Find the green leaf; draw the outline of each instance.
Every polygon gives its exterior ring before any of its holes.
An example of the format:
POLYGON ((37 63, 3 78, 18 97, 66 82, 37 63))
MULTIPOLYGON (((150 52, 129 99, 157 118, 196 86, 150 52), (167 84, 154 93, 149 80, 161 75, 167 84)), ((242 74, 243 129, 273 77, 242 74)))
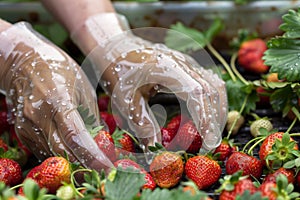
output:
POLYGON ((265 53, 263 57, 264 60, 265 58, 265 64, 271 66, 270 68, 270 72, 277 73, 278 73, 278 78, 281 79, 285 79, 288 81, 295 82, 300 81, 300 40, 296 40, 287 38, 273 38, 268 42, 268 46, 269 48, 265 53))
POLYGON ((140 173, 136 170, 127 168, 126 171, 121 169, 118 169, 115 177, 113 181, 107 180, 105 186, 106 195, 106 199, 113 200, 121 200, 119 199, 126 200, 132 200, 138 193, 142 185, 145 183, 144 174, 140 173))
POLYGON ((277 89, 270 95, 270 104, 271 104, 274 111, 277 112, 283 112, 283 116, 287 116, 286 115, 293 105, 293 102, 294 98, 297 98, 297 95, 295 94, 290 86, 288 86, 283 88, 277 89))
POLYGON ((282 141, 281 139, 282 142, 281 142, 283 146, 284 146, 288 145, 290 141, 290 137, 289 133, 285 132, 282 137, 282 141))
POLYGON ((210 43, 213 41, 214 37, 220 33, 224 27, 224 24, 221 19, 217 18, 218 19, 215 19, 211 26, 206 30, 204 34, 205 34, 206 41, 210 43))
POLYGON ((183 24, 179 22, 175 24, 170 26, 171 30, 168 31, 165 38, 165 43, 169 48, 184 52, 192 51, 196 51, 200 49, 204 48, 207 42, 203 33, 195 29, 189 28, 183 25, 183 24))
POLYGON ((300 12, 299 8, 298 11, 293 10, 289 10, 288 13, 282 16, 283 22, 280 26, 279 28, 284 31, 285 31, 284 36, 284 37, 293 38, 299 38, 300 36, 300 15, 299 10, 300 12))
POLYGON ((291 168, 295 167, 295 161, 294 160, 290 160, 292 161, 285 162, 283 166, 283 167, 287 169, 291 169, 291 168))

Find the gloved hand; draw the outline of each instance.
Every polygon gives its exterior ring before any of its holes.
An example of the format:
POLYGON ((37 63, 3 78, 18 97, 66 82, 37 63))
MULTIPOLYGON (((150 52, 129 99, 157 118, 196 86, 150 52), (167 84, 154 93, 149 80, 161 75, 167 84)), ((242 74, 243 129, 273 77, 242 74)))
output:
POLYGON ((213 71, 202 68, 195 60, 188 56, 177 51, 172 50, 161 44, 155 44, 136 36, 129 29, 125 17, 111 13, 105 13, 92 16, 87 19, 84 24, 77 29, 72 35, 73 40, 82 50, 88 57, 98 72, 100 81, 104 89, 111 95, 114 109, 121 112, 128 121, 129 126, 141 142, 141 147, 146 150, 149 145, 153 146, 155 142, 161 142, 160 128, 148 104, 149 99, 154 95, 161 92, 173 93, 185 101, 188 110, 203 140, 202 151, 208 151, 214 149, 220 144, 223 129, 225 124, 227 113, 227 98, 224 82, 213 71))
POLYGON ((95 115, 98 120, 94 124, 99 126, 99 112, 97 107, 95 90, 91 85, 86 76, 78 65, 65 53, 60 49, 37 33, 33 31, 28 24, 21 22, 14 25, 0 33, 0 63, 1 67, 0 76, 0 89, 7 96, 8 102, 11 108, 11 118, 14 122, 16 131, 20 138, 35 155, 41 160, 52 155, 63 155, 67 153, 71 162, 76 160, 86 166, 100 171, 102 169, 109 170, 112 165, 111 161, 102 153, 86 128, 82 118, 78 112, 77 107, 81 104, 84 108, 88 108, 91 114, 95 115))

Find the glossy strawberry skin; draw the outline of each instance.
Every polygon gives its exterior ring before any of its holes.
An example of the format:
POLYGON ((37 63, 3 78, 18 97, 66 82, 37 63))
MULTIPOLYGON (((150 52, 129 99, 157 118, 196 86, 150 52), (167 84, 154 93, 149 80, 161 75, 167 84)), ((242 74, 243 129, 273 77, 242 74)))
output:
POLYGON ((273 190, 274 190, 275 187, 276 189, 276 183, 274 182, 265 182, 260 185, 259 190, 261 193, 262 197, 268 197, 269 200, 275 200, 277 199, 277 195, 276 194, 273 190))
POLYGON ((289 183, 294 183, 295 181, 295 171, 292 169, 286 169, 282 167, 278 169, 274 172, 267 174, 263 180, 263 182, 272 182, 276 183, 276 177, 280 174, 282 174, 286 176, 288 180, 289 183))
POLYGON ((259 74, 266 73, 269 69, 269 67, 264 64, 264 60, 262 58, 264 53, 267 49, 267 46, 265 42, 261 39, 254 39, 252 40, 246 41, 242 43, 238 52, 238 62, 242 68, 243 67, 246 70, 255 73, 259 74))
POLYGON ((185 115, 179 114, 175 116, 171 118, 171 119, 168 123, 166 127, 166 128, 171 129, 175 132, 177 132, 181 124, 183 124, 187 121, 187 117, 183 116, 185 115))
POLYGON ((198 186, 199 190, 205 189, 211 186, 218 181, 221 175, 222 171, 220 165, 214 160, 206 156, 202 155, 198 155, 188 159, 185 165, 185 172, 186 176, 190 179, 198 186))
POLYGON ((234 146, 230 146, 230 144, 226 141, 223 140, 217 148, 215 149, 214 154, 220 153, 219 154, 218 160, 223 161, 225 161, 235 150, 236 152, 236 147, 234 146))
POLYGON ((103 112, 108 112, 108 109, 110 101, 110 97, 108 95, 104 94, 100 94, 98 97, 97 101, 99 109, 100 112, 105 111, 103 112))
POLYGON ((163 128, 165 127, 161 128, 162 140, 162 145, 168 150, 174 150, 176 149, 175 145, 175 140, 173 140, 176 134, 175 130, 170 128, 163 128))
POLYGON ((117 167, 122 167, 124 169, 131 167, 138 170, 142 173, 145 174, 145 183, 142 188, 145 189, 149 189, 154 190, 156 188, 156 184, 153 178, 150 173, 147 172, 144 168, 134 161, 129 159, 124 158, 126 159, 121 159, 114 162, 114 166, 117 167))
POLYGON ((253 183, 250 179, 241 179, 243 180, 239 180, 235 185, 233 190, 231 191, 229 191, 223 190, 220 194, 219 200, 235 200, 237 196, 238 195, 242 195, 244 191, 249 190, 251 194, 255 192, 257 190, 253 183))
POLYGON ((251 175, 258 179, 261 177, 263 168, 262 162, 258 159, 253 156, 247 155, 246 153, 240 152, 233 152, 229 158, 227 160, 225 165, 227 174, 233 174, 238 171, 241 170, 243 171, 242 175, 244 176, 247 175, 251 175))
MULTIPOLYGON (((276 140, 277 139, 281 140, 284 133, 285 132, 276 132, 266 137, 266 138, 261 145, 260 149, 259 150, 259 157, 262 161, 263 164, 266 165, 266 161, 265 161, 267 156, 272 152, 272 147, 276 140)), ((294 149, 298 150, 298 145, 296 144, 294 149)), ((294 139, 292 138, 289 139, 292 141, 294 141, 294 139)))
POLYGON ((182 159, 181 156, 173 152, 172 152, 164 151, 166 152, 159 153, 154 157, 149 167, 150 171, 150 173, 158 186, 162 188, 169 188, 173 187, 178 184, 182 177, 184 170, 184 164, 182 159))
POLYGON ((94 138, 94 140, 99 148, 112 162, 116 160, 116 153, 115 148, 114 141, 112 137, 109 132, 108 132, 104 130, 100 130, 94 138))
POLYGON ((120 147, 122 148, 116 147, 115 151, 116 149, 116 155, 119 156, 120 154, 125 155, 129 155, 130 153, 134 153, 135 151, 135 147, 133 139, 127 134, 125 132, 122 136, 122 138, 118 140, 119 144, 123 147, 120 147))
POLYGON ((185 150, 189 153, 195 154, 198 153, 202 145, 202 139, 193 122, 191 120, 187 122, 182 126, 180 127, 175 138, 176 138, 176 143, 180 148, 181 150, 185 150))
POLYGON ((7 158, 0 158, 0 182, 4 182, 5 184, 9 186, 13 186, 19 184, 22 180, 22 170, 20 165, 15 161, 11 159, 7 158))
POLYGON ((71 174, 69 162, 64 158, 62 157, 58 157, 54 156, 56 157, 50 157, 45 160, 39 165, 31 169, 27 175, 26 178, 30 178, 34 180, 41 188, 46 188, 48 191, 48 193, 54 194, 59 187, 63 185, 62 183, 64 182, 66 183, 70 183, 71 174))

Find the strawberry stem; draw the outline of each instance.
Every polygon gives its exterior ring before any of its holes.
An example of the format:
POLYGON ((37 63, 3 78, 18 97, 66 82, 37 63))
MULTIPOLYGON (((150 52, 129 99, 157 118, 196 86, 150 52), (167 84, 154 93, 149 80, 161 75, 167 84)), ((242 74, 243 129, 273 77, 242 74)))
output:
POLYGON ((231 58, 230 65, 233 72, 240 80, 240 81, 246 85, 249 85, 249 82, 245 79, 244 78, 239 72, 236 67, 235 63, 238 55, 237 53, 234 53, 231 58))
MULTIPOLYGON (((75 179, 75 174, 78 172, 92 172, 92 170, 90 169, 80 169, 73 171, 71 174, 71 181, 72 187, 75 187, 75 181, 74 183, 75 179)), ((75 191, 77 195, 83 198, 85 196, 77 189, 73 190, 75 191)))
POLYGON ((230 67, 223 57, 222 57, 210 43, 207 43, 207 47, 212 54, 216 57, 225 68, 233 81, 235 82, 236 80, 236 78, 230 67))
POLYGON ((249 155, 252 154, 254 148, 263 141, 264 141, 266 137, 262 137, 262 138, 259 139, 261 140, 256 141, 249 149, 247 152, 249 155))
POLYGON ((291 124, 287 130, 288 131, 285 131, 289 133, 294 126, 298 119, 299 118, 294 118, 293 122, 291 124))

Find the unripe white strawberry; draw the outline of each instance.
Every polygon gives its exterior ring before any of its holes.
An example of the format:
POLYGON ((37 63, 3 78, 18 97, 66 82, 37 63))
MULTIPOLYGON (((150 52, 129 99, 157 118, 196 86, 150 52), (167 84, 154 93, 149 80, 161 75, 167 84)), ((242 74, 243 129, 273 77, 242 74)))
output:
POLYGON ((237 134, 237 133, 243 124, 244 124, 245 120, 243 116, 237 111, 235 110, 233 110, 229 112, 227 118, 226 129, 229 133, 230 129, 232 131, 231 134, 233 135, 237 134))
POLYGON ((258 119, 251 123, 250 128, 250 132, 253 137, 257 137, 260 133, 260 129, 263 128, 265 128, 268 132, 272 130, 273 128, 273 126, 269 119, 265 118, 261 118, 259 119, 258 119))
POLYGON ((56 192, 56 196, 63 200, 70 200, 75 198, 75 192, 72 186, 70 185, 64 185, 60 187, 56 192))

